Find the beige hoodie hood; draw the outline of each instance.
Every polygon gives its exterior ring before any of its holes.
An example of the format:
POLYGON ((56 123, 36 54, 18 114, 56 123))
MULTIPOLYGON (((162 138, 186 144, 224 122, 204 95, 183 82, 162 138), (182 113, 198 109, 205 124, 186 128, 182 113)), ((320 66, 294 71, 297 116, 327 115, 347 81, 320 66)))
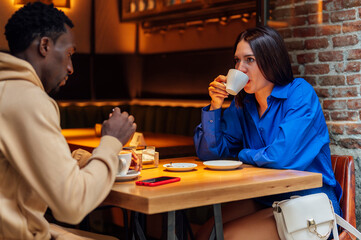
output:
POLYGON ((39 86, 43 91, 44 89, 43 85, 34 69, 30 63, 26 61, 6 53, 0 52, 0 81, 10 80, 8 81, 16 80, 29 81, 33 83, 34 85, 39 86))

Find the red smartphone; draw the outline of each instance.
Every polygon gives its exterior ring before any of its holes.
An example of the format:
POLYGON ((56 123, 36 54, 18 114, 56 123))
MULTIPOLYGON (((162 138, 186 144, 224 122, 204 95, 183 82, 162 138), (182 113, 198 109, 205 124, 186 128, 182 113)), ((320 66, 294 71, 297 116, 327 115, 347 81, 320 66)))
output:
POLYGON ((137 184, 135 185, 152 186, 156 186, 165 184, 175 182, 180 181, 180 177, 172 177, 166 176, 163 176, 159 177, 147 179, 142 180, 134 182, 137 184))

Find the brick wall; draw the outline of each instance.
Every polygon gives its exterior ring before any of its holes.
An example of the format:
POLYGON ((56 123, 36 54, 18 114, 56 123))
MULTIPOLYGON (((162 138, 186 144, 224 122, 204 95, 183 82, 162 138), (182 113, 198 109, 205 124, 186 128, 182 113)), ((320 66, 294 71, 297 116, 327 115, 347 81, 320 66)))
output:
POLYGON ((357 226, 361 231, 361 100, 361 0, 315 0, 311 1, 301 0, 271 0, 272 8, 269 25, 277 28, 285 40, 289 51, 295 76, 304 78, 313 85, 320 99, 329 130, 331 143, 330 145, 332 154, 351 155, 355 158, 356 176, 356 202, 357 226))

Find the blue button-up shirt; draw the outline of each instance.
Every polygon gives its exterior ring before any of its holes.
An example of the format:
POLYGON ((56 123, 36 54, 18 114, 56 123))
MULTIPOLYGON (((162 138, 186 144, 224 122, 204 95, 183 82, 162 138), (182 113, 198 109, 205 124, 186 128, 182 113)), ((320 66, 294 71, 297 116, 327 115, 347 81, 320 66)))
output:
POLYGON ((273 91, 267 99, 268 108, 260 118, 253 93, 246 95, 243 107, 237 107, 234 100, 222 115, 221 109, 210 111, 208 106, 202 109, 202 123, 196 127, 194 140, 198 157, 203 160, 237 158, 245 163, 263 167, 279 169, 291 169, 322 173, 324 183, 331 186, 337 186, 331 164, 328 130, 319 100, 312 86, 303 79, 297 78, 286 86, 274 86, 273 91))

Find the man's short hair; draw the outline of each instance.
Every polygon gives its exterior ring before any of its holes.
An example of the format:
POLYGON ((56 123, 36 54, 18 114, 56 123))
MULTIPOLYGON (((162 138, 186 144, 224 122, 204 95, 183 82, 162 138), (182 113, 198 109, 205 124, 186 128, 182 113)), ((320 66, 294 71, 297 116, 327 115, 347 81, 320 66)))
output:
POLYGON ((32 3, 29 3, 14 13, 8 21, 5 27, 5 34, 11 54, 15 54, 26 50, 34 39, 40 37, 50 37, 55 42, 60 35, 66 32, 65 23, 71 28, 74 26, 71 20, 65 15, 63 11, 59 10, 53 6, 53 4, 48 5, 40 2, 36 2, 32 3))

